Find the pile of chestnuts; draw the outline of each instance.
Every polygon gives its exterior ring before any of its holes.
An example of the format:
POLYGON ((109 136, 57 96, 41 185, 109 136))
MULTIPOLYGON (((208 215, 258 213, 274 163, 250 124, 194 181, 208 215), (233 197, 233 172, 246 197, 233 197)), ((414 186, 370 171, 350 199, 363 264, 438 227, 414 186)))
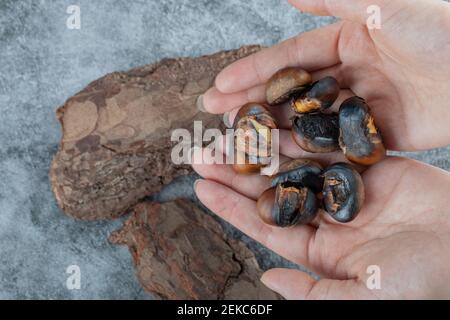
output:
POLYGON ((271 187, 262 194, 258 200, 257 205, 258 212, 262 220, 268 224, 281 227, 288 227, 297 224, 305 224, 311 222, 316 216, 319 208, 323 208, 335 221, 344 223, 352 221, 358 214, 364 201, 364 188, 361 176, 349 163, 336 163, 323 170, 321 165, 311 160, 297 159, 283 164, 277 174, 272 178, 271 187))
POLYGON ((326 77, 311 84, 311 76, 303 69, 292 67, 278 71, 267 83, 266 98, 269 105, 275 105, 289 101, 296 115, 293 119, 292 128, 292 135, 297 144, 306 151, 314 153, 332 152, 341 149, 351 162, 364 165, 371 165, 383 159, 386 152, 383 144, 381 135, 375 125, 374 120, 370 113, 370 108, 362 98, 356 96, 349 98, 342 103, 338 113, 331 112, 325 113, 331 107, 338 97, 340 90, 338 82, 332 77, 326 77))
MULTIPOLYGON (((248 103, 241 108, 234 122, 235 136, 235 149, 241 158, 233 168, 240 173, 254 173, 271 162, 271 152, 260 153, 262 149, 270 150, 271 140, 271 130, 278 127, 268 107, 288 103, 296 115, 292 119, 292 135, 295 142, 304 150, 313 153, 323 153, 341 150, 350 162, 362 165, 371 165, 383 159, 386 153, 381 134, 376 126, 369 107, 364 99, 356 96, 346 99, 341 105, 338 112, 330 112, 329 109, 337 100, 340 90, 337 80, 332 77, 327 77, 313 82, 310 74, 299 67, 289 67, 279 71, 270 78, 266 87, 266 96, 267 104, 259 103, 248 103)), ((309 223, 316 217, 319 208, 323 209, 335 220, 343 223, 351 221, 358 215, 364 201, 364 186, 360 175, 350 163, 336 163, 324 169, 315 161, 303 159, 295 159, 280 166, 278 173, 272 177, 271 187, 260 196, 257 203, 258 212, 263 221, 268 224, 283 227, 309 223)))

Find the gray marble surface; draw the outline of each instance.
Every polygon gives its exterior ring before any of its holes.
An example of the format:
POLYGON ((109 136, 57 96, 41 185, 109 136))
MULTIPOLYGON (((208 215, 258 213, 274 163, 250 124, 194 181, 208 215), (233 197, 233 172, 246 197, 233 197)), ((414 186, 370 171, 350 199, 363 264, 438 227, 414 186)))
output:
MULTIPOLYGON (((201 55, 254 43, 269 45, 296 34, 331 22, 331 18, 316 18, 299 13, 282 0, 167 0, 163 1, 149 0, 104 0, 100 1, 80 0, 75 1, 57 0, 0 0, 0 275, 0 299, 59 299, 150 299, 134 278, 131 258, 126 248, 111 246, 106 240, 109 233, 120 226, 121 221, 90 223, 75 221, 63 215, 56 204, 49 185, 48 168, 60 138, 60 128, 54 114, 57 107, 91 81, 108 73, 154 62, 165 57, 201 55), (69 265, 78 265, 81 269, 81 290, 68 290, 66 286, 66 270, 69 265), (67 7, 77 3, 81 9, 81 30, 71 30, 66 27, 67 7)), ((408 155, 450 170, 449 148, 408 155)), ((251 244, 264 268, 286 264, 280 258, 255 245, 251 244)))

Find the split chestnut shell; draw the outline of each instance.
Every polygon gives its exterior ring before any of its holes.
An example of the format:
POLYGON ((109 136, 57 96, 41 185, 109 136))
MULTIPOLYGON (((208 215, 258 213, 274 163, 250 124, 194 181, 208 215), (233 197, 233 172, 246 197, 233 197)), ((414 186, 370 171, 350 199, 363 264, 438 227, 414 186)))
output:
POLYGON ((296 97, 293 98, 291 103, 293 110, 297 113, 306 113, 318 111, 322 111, 329 108, 336 100, 339 94, 340 90, 339 84, 335 78, 331 77, 326 77, 312 84, 309 89, 296 97))
POLYGON ((344 163, 336 163, 325 170, 323 174, 324 180, 322 193, 323 195, 323 204, 324 208, 331 217, 337 221, 344 223, 352 221, 359 213, 363 204, 365 196, 363 182, 360 175, 350 164, 344 163))
POLYGON ((324 113, 313 113, 311 114, 306 114, 295 117, 293 121, 292 130, 292 135, 294 140, 303 150, 314 153, 325 153, 339 150, 339 117, 337 113, 326 114, 324 113))
POLYGON ((340 107, 339 116, 340 137, 339 140, 340 146, 347 158, 352 162, 364 165, 371 165, 383 159, 386 153, 381 134, 376 126, 373 118, 370 113, 370 109, 363 98, 354 96, 344 101, 340 107))
POLYGON ((235 157, 235 161, 233 166, 235 170, 240 173, 253 173, 258 172, 260 168, 270 163, 271 155, 271 130, 277 127, 275 120, 269 111, 266 105, 257 103, 248 103, 240 109, 234 121, 235 137, 234 135, 235 157))
POLYGON ((301 185, 307 187, 316 193, 321 191, 323 182, 321 175, 322 170, 322 166, 318 163, 312 160, 306 159, 295 159, 281 164, 278 172, 272 179, 271 183, 271 187, 274 187, 279 184, 287 182, 296 183, 301 185))
POLYGON ((265 191, 258 200, 257 205, 258 214, 264 222, 270 225, 281 227, 287 227, 299 224, 305 224, 311 222, 317 214, 317 206, 315 194, 309 189, 300 185, 287 182, 278 185, 265 191))

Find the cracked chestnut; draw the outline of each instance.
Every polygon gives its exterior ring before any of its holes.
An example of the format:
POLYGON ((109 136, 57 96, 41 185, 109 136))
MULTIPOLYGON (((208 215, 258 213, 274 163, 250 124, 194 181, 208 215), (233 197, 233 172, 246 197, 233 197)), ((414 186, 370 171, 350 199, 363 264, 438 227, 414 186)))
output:
POLYGON ((320 192, 322 190, 323 178, 321 177, 322 167, 320 164, 312 160, 306 159, 295 159, 281 164, 278 172, 272 179, 271 183, 271 187, 274 187, 281 183, 289 182, 299 184, 303 186, 307 187, 316 193, 320 192))
POLYGON ((323 173, 324 180, 322 193, 323 197, 323 206, 326 212, 334 219, 339 222, 344 223, 352 221, 359 213, 363 204, 365 196, 363 182, 360 175, 350 164, 344 163, 336 163, 327 168, 323 173))
POLYGON ((235 119, 234 124, 235 134, 234 138, 235 156, 235 162, 233 166, 235 170, 240 173, 253 173, 258 172, 260 168, 269 164, 271 159, 271 130, 277 127, 275 120, 265 105, 257 103, 248 103, 240 109, 235 119))
POLYGON ((386 152, 381 135, 375 124, 374 120, 370 113, 370 109, 364 99, 354 96, 344 101, 340 107, 339 116, 340 137, 339 142, 341 148, 348 159, 353 162, 364 165, 370 165, 382 160, 385 156, 386 152))
POLYGON ((266 90, 266 97, 267 103, 271 105, 276 105, 288 101, 291 97, 300 93, 307 89, 312 80, 311 75, 306 71, 298 67, 288 67, 277 72, 271 77, 267 83, 266 90))
POLYGON ((297 183, 285 182, 277 185, 276 187, 266 190, 257 201, 257 210, 260 217, 265 223, 273 226, 284 227, 292 226, 298 224, 305 224, 311 222, 317 214, 317 206, 315 194, 308 188, 297 183))
POLYGON ((314 153, 324 153, 339 150, 339 117, 337 113, 326 114, 324 113, 313 113, 309 114, 304 114, 294 118, 292 128, 292 135, 294 140, 303 150, 314 153))
POLYGON ((271 188, 265 191, 258 200, 257 205, 258 213, 262 220, 267 224, 281 227, 286 227, 298 224, 306 224, 313 220, 317 213, 317 201, 314 194, 321 191, 323 184, 323 179, 321 176, 322 169, 321 165, 314 161, 306 159, 297 159, 283 163, 280 167, 279 171, 272 179, 271 184, 271 188))
POLYGON ((321 110, 322 111, 329 108, 336 100, 339 94, 340 90, 339 84, 335 78, 331 77, 326 77, 312 84, 308 90, 293 98, 291 102, 291 106, 296 113, 306 113, 313 112, 321 110))

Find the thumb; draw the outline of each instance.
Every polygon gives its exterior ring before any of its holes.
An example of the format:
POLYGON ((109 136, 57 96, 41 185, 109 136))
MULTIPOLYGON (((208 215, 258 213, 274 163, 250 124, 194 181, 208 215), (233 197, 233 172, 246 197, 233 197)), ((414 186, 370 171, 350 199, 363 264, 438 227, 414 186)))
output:
POLYGON ((366 23, 368 17, 373 13, 371 9, 373 5, 377 6, 380 10, 383 19, 387 19, 394 14, 406 6, 406 1, 402 0, 288 0, 291 5, 301 10, 315 15, 328 16, 333 16, 359 23, 364 24, 366 23))
POLYGON ((373 298, 365 286, 355 280, 342 280, 322 279, 317 281, 304 272, 297 270, 289 269, 275 268, 264 273, 261 280, 267 287, 281 295, 288 300, 311 299, 368 299, 373 298))

